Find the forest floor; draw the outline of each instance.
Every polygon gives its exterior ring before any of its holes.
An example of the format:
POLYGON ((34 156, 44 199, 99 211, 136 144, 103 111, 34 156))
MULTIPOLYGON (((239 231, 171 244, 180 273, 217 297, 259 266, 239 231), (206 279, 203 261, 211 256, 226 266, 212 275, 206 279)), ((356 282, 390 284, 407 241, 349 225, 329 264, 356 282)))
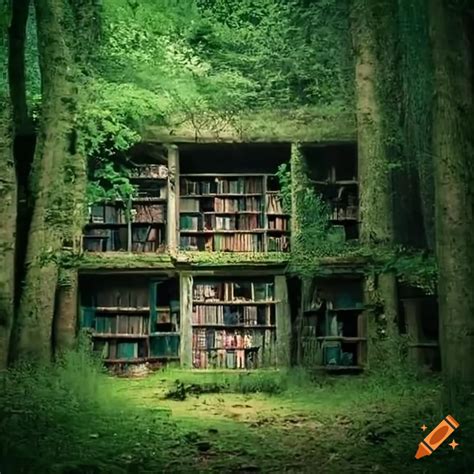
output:
POLYGON ((254 373, 226 373, 167 370, 139 379, 130 379, 73 373, 67 368, 51 379, 48 373, 10 376, 4 387, 6 396, 0 399, 0 472, 115 473, 182 473, 193 472, 248 473, 339 473, 366 472, 393 473, 474 472, 474 437, 465 416, 459 420, 461 427, 453 437, 459 444, 455 451, 446 442, 432 456, 419 460, 413 459, 418 445, 424 435, 421 426, 425 424, 431 431, 445 415, 439 402, 439 383, 434 378, 401 383, 398 379, 342 376, 334 377, 319 376, 312 380, 300 371, 285 373, 262 371, 254 373))

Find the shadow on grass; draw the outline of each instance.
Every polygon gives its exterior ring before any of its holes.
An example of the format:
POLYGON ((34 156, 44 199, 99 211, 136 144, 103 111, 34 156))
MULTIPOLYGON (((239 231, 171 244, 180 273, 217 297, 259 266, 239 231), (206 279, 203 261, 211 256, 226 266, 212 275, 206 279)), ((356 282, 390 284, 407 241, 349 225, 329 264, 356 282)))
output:
POLYGON ((8 372, 1 378, 0 413, 0 473, 51 473, 254 472, 336 473, 343 472, 472 472, 472 414, 453 414, 463 425, 454 438, 461 444, 456 451, 444 445, 428 458, 415 462, 414 454, 423 434, 420 428, 423 423, 431 429, 446 415, 438 404, 440 387, 437 380, 419 380, 386 374, 382 377, 325 377, 296 369, 289 371, 260 371, 252 373, 204 372, 166 370, 140 380, 110 378, 88 353, 79 351, 65 355, 57 363, 47 366, 22 366, 8 372), (165 397, 182 384, 186 395, 180 400, 165 397), (185 389, 194 386, 194 392, 185 389))

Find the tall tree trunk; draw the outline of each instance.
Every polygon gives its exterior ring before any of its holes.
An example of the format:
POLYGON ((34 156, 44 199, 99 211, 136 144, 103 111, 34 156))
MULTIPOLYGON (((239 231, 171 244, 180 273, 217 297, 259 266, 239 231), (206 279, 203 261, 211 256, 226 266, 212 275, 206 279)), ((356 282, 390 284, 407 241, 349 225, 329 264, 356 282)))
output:
POLYGON ((10 16, 10 2, 6 0, 0 0, 0 60, 4 58, 4 63, 0 67, 0 122, 0 253, 0 371, 7 366, 10 343, 11 330, 14 316, 14 287, 16 211, 16 177, 13 153, 13 110, 9 95, 6 58, 8 57, 8 20, 10 16))
MULTIPOLYGON (((433 69, 428 27, 428 5, 430 0, 398 0, 400 21, 400 36, 402 88, 403 124, 405 155, 417 169, 419 201, 422 217, 420 221, 423 225, 425 243, 430 250, 434 250, 435 246, 434 203, 434 186, 431 133, 432 121, 433 69)), ((415 201, 415 194, 410 198, 415 201)))
POLYGON ((65 3, 61 0, 35 0, 38 32, 38 44, 42 82, 42 106, 37 148, 34 159, 32 174, 32 191, 34 195, 34 207, 28 243, 26 262, 27 268, 18 314, 18 324, 17 355, 21 358, 33 358, 37 360, 49 360, 52 350, 52 333, 56 290, 58 279, 58 259, 60 255, 71 209, 68 200, 68 186, 73 185, 75 178, 74 171, 69 168, 75 154, 77 137, 74 123, 77 91, 75 85, 74 65, 71 57, 67 40, 65 3))
POLYGON ((25 50, 26 40, 26 29, 30 4, 30 0, 14 0, 12 3, 12 18, 9 33, 9 60, 8 69, 11 99, 13 104, 15 127, 17 135, 27 135, 33 133, 33 123, 29 115, 26 94, 25 50))
POLYGON ((460 2, 441 0, 431 0, 429 13, 435 75, 435 94, 433 118, 433 154, 434 158, 437 246, 437 253, 439 269, 439 295, 440 327, 443 373, 447 398, 450 403, 460 402, 463 395, 471 394, 474 387, 474 183, 474 167, 473 152, 474 129, 472 125, 473 111, 473 92, 472 45, 469 41, 465 20, 466 11, 462 11, 460 2))
MULTIPOLYGON (((383 108, 387 106, 383 99, 380 89, 380 81, 387 80, 380 59, 384 43, 382 39, 384 32, 381 31, 381 18, 389 14, 391 1, 374 2, 370 0, 352 0, 351 27, 355 54, 356 106, 358 137, 359 180, 360 192, 360 216, 361 222, 360 239, 363 244, 394 244, 393 196, 392 181, 390 169, 390 158, 387 145, 392 137, 387 136, 389 114, 383 108)), ((377 332, 377 324, 374 313, 369 322, 373 336, 371 342, 379 345, 376 353, 385 354, 384 360, 387 365, 394 349, 394 339, 396 332, 396 319, 398 310, 395 297, 397 283, 394 274, 386 274, 365 294, 374 296, 367 303, 374 305, 383 304, 384 319, 378 314, 378 320, 383 319, 383 333, 377 332)), ((370 365, 377 365, 378 361, 370 360, 370 365)))

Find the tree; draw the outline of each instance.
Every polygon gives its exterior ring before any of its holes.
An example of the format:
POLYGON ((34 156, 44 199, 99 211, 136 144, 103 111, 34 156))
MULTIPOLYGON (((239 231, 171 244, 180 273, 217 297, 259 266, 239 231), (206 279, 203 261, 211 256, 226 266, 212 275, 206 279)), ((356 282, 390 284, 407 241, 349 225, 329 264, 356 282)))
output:
POLYGON ((75 81, 75 66, 71 53, 67 29, 67 5, 61 0, 35 0, 37 22, 39 59, 41 75, 42 102, 37 146, 34 157, 31 181, 31 188, 34 204, 26 257, 26 273, 18 313, 18 325, 16 353, 21 358, 30 358, 38 360, 49 360, 52 349, 52 331, 59 271, 58 260, 64 245, 71 245, 71 227, 70 217, 74 212, 74 200, 70 201, 70 189, 75 187, 76 180, 81 180, 78 171, 82 166, 77 147, 76 112, 77 108, 78 86, 75 81))
MULTIPOLYGON (((380 89, 381 81, 388 79, 384 75, 384 66, 381 60, 382 54, 394 53, 384 47, 391 42, 389 38, 382 42, 384 35, 390 34, 390 30, 384 30, 381 21, 393 19, 393 2, 387 1, 353 0, 351 14, 351 26, 355 58, 355 77, 357 128, 358 140, 360 217, 361 221, 360 240, 365 245, 392 245, 394 241, 393 189, 390 168, 390 156, 386 145, 390 138, 387 134, 387 123, 389 112, 380 89)), ((372 315, 384 321, 383 326, 385 333, 382 344, 377 335, 371 330, 371 348, 380 353, 370 359, 375 363, 383 359, 387 360, 388 351, 393 350, 396 338, 397 298, 397 285, 395 275, 391 273, 380 274, 375 280, 367 279, 367 299, 374 307, 379 306, 383 307, 382 313, 372 315)), ((375 321, 370 321, 371 328, 375 328, 375 321)))
POLYGON ((443 372, 448 403, 462 402, 462 396, 472 392, 474 384, 474 180, 473 139, 474 135, 473 118, 473 69, 472 58, 473 46, 468 35, 467 7, 474 8, 473 3, 464 1, 431 0, 429 13, 434 69, 433 151, 435 180, 436 226, 437 241, 436 245, 439 270, 438 298, 440 315, 440 332, 443 372))
POLYGON ((0 370, 4 369, 7 363, 11 331, 14 316, 15 246, 16 214, 16 176, 13 152, 13 109, 9 93, 7 72, 8 44, 8 22, 11 17, 9 0, 0 0, 0 71, 1 75, 0 80, 0 223, 0 354, 0 370))

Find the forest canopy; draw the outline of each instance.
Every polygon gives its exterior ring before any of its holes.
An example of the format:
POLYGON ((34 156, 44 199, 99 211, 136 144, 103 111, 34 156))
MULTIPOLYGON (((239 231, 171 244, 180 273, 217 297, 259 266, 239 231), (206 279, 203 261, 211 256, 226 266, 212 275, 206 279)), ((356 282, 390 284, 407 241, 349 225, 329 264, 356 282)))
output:
MULTIPOLYGON (((285 135, 285 117, 294 117, 307 125, 319 117, 339 127, 338 134, 343 137, 354 133, 353 71, 347 3, 332 0, 306 5, 301 1, 261 0, 230 1, 162 0, 157 1, 105 0, 89 6, 94 16, 92 38, 90 29, 79 31, 77 36, 84 59, 81 93, 85 95, 79 119, 83 133, 86 153, 92 155, 107 142, 114 149, 124 150, 137 140, 146 125, 163 125, 171 129, 180 126, 199 134, 200 130, 214 131, 218 136, 220 130, 231 129, 238 133, 247 127, 259 127, 259 116, 263 124, 271 116, 285 135), (251 115, 253 124, 247 123, 251 115)), ((35 63, 34 14, 32 9, 29 21, 27 54, 28 72, 28 93, 35 105, 39 99, 39 72, 35 63)))

